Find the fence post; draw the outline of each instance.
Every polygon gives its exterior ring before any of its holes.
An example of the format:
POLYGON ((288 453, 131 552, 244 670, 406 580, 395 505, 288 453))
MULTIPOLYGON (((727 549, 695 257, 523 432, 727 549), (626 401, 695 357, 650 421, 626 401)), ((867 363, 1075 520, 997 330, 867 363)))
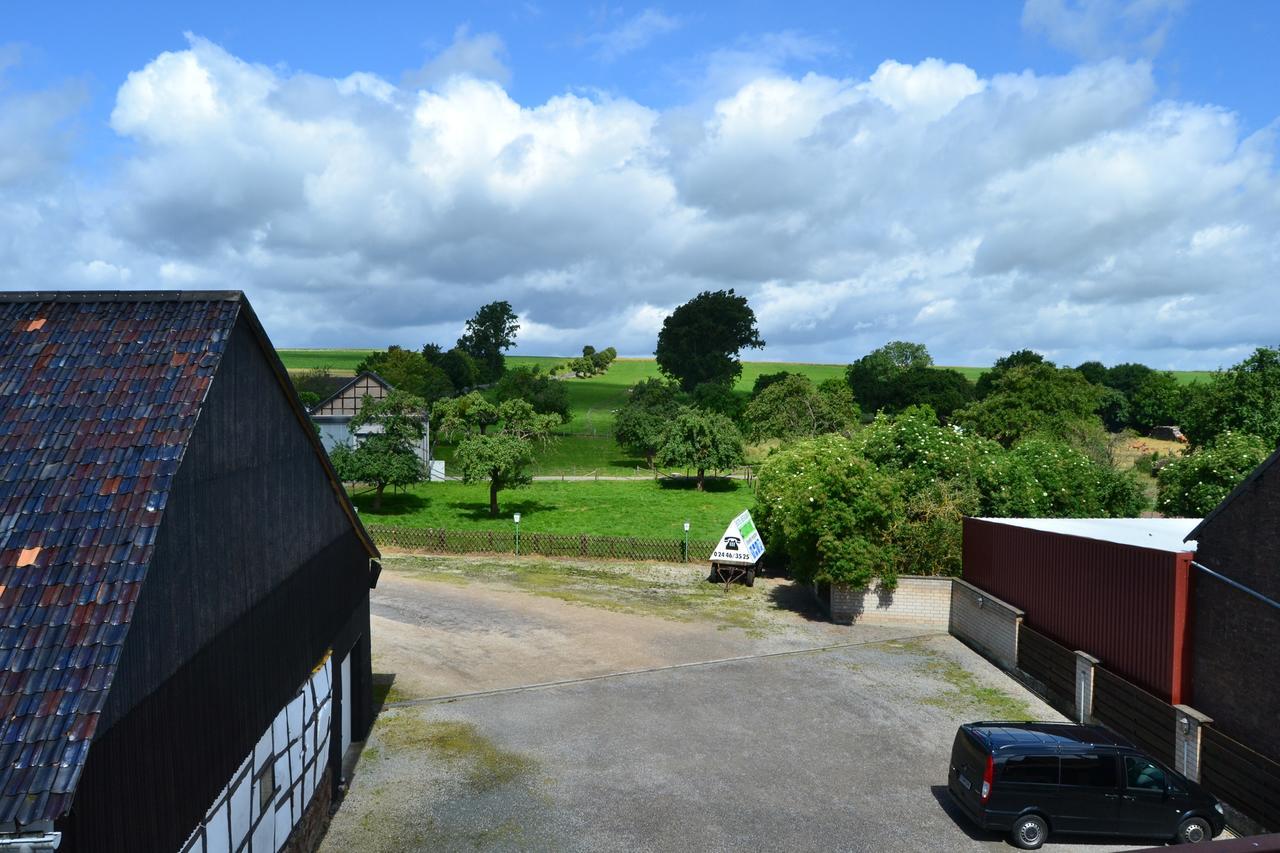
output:
POLYGON ((1174 706, 1177 712, 1175 727, 1175 769, 1194 782, 1200 782, 1200 758, 1202 727, 1212 724, 1213 719, 1189 706, 1179 704, 1174 706))
POLYGON ((1092 721, 1093 703, 1095 676, 1094 669, 1100 662, 1098 658, 1076 649, 1076 681, 1075 698, 1077 713, 1077 723, 1087 723, 1092 721))

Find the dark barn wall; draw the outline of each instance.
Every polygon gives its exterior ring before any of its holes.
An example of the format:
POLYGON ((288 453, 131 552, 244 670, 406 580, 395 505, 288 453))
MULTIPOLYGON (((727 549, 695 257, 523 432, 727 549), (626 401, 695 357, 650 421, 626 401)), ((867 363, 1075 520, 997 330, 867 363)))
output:
MULTIPOLYGON (((73 850, 176 850, 264 731, 330 647, 337 661, 368 632, 368 554, 339 502, 303 426, 299 424, 270 365, 243 317, 238 321, 177 474, 119 666, 66 828, 73 850)), ((368 726, 368 672, 353 677, 356 736, 368 726)), ((352 660, 367 669, 368 655, 352 660)))
POLYGON ((1083 650, 1099 658, 1105 668, 1132 681, 1166 701, 1182 702, 1189 685, 1187 637, 1188 559, 1183 555, 1041 531, 967 517, 963 523, 963 580, 1025 611, 1025 624, 1074 650, 1083 650))
MULTIPOLYGON (((1280 624, 1280 612, 1210 576, 1196 572, 1193 588, 1193 637, 1192 667, 1194 680, 1193 706, 1212 717, 1216 728, 1276 760, 1280 760, 1280 624)), ((1280 601, 1280 464, 1269 465, 1200 529, 1196 561, 1269 597, 1280 601)))

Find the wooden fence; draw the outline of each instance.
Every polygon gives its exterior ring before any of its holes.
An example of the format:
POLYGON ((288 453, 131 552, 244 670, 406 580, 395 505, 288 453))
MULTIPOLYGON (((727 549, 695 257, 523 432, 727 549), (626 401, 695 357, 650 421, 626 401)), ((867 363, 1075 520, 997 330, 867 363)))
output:
POLYGON ((1073 651, 1028 627, 1024 623, 1019 630, 1018 643, 1018 668, 1042 683, 1052 695, 1048 697, 1052 704, 1068 708, 1075 708, 1076 655, 1073 651))
POLYGON ((1096 720, 1129 740, 1153 756, 1170 765, 1174 765, 1174 734, 1177 721, 1176 709, 1156 696, 1101 667, 1094 667, 1093 715, 1096 720))
MULTIPOLYGON (((597 536, 582 534, 560 534, 540 532, 522 532, 519 537, 519 554, 524 555, 681 562, 708 562, 718 540, 689 540, 687 556, 683 539, 597 536)), ((463 553, 517 553, 515 531, 468 531, 376 525, 370 525, 366 528, 379 546, 432 553, 456 554, 463 553)))
POLYGON ((1266 757, 1222 733, 1210 725, 1202 730, 1200 765, 1200 781, 1210 791, 1269 830, 1280 830, 1280 764, 1266 757))

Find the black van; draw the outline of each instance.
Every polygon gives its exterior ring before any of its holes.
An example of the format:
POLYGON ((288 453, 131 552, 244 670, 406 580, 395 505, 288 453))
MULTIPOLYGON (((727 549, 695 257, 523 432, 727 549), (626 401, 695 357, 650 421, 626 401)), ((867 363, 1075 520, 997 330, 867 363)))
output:
POLYGON ((948 785, 951 795, 981 829, 1011 832, 1013 844, 1023 849, 1039 849, 1051 832, 1123 836, 1191 842, 1206 841, 1224 831, 1225 819, 1217 799, 1197 785, 1100 726, 1045 722, 976 722, 959 726, 953 746, 948 785))

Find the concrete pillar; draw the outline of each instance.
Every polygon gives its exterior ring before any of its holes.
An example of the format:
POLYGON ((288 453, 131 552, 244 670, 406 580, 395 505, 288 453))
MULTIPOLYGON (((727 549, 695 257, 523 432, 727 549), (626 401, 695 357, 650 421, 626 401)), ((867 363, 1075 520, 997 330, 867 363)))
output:
POLYGON ((1199 782, 1200 755, 1202 727, 1209 725, 1213 722, 1211 718, 1186 705, 1176 705, 1175 734, 1175 769, 1193 781, 1199 782))
POLYGON ((1081 723, 1088 723, 1092 721, 1093 698, 1094 692, 1094 669, 1101 662, 1097 658, 1083 651, 1076 650, 1076 679, 1075 700, 1077 721, 1081 723))

